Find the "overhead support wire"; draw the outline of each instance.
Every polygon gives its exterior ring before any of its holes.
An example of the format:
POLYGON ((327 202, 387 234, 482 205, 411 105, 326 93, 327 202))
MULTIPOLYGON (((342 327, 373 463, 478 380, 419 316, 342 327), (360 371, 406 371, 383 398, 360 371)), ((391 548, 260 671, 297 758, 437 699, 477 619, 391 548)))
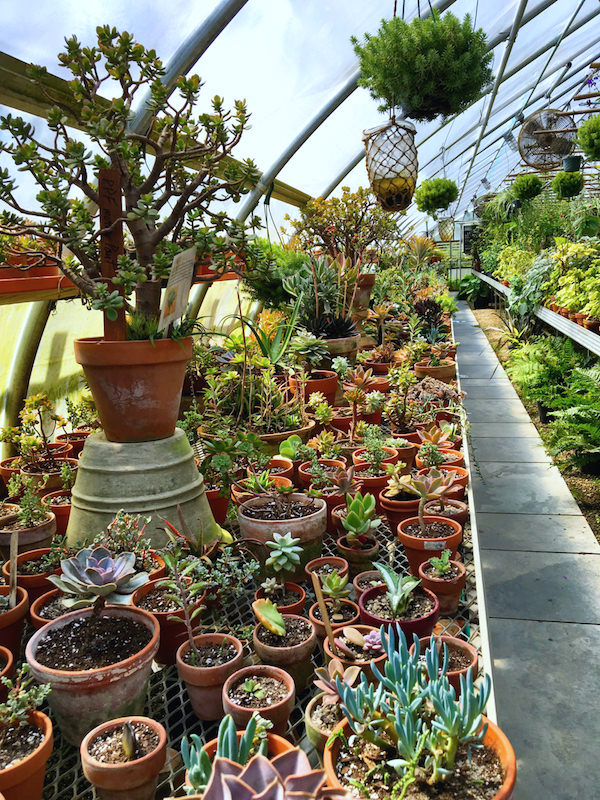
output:
MULTIPOLYGON (((182 75, 186 75, 189 71, 230 22, 245 5, 249 0, 223 0, 203 22, 178 48, 167 65, 162 81, 170 94, 174 89, 178 78, 182 75)), ((138 133, 145 133, 149 128, 153 114, 150 104, 151 95, 148 90, 141 101, 140 105, 129 126, 130 131, 138 133)))

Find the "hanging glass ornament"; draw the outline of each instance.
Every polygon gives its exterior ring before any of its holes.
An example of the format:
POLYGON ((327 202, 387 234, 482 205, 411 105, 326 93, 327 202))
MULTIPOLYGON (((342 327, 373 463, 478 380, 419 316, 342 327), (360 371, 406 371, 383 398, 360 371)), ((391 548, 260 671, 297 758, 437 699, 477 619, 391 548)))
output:
POLYGON ((452 241, 454 238, 454 218, 451 216, 447 217, 438 217, 438 234, 441 241, 446 242, 452 241))
POLYGON ((395 212, 407 209, 411 202, 415 190, 418 172, 418 159, 415 141, 415 127, 409 122, 405 120, 398 122, 391 118, 387 123, 363 132, 366 154, 366 167, 371 187, 380 204, 386 211, 395 212))

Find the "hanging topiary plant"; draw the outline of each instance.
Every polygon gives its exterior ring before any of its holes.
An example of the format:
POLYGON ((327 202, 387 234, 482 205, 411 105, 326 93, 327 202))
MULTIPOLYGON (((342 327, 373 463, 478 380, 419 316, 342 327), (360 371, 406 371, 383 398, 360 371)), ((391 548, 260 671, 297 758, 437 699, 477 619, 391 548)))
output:
POLYGON ((402 108, 406 115, 417 120, 432 120, 439 115, 448 116, 462 112, 471 104, 490 83, 492 78, 491 64, 492 54, 488 52, 486 36, 482 29, 474 29, 468 14, 462 22, 450 12, 441 17, 434 9, 431 16, 424 19, 418 17, 408 23, 398 18, 383 20, 377 35, 365 34, 364 44, 352 37, 354 48, 360 62, 361 76, 359 84, 369 89, 372 97, 382 102, 379 110, 392 112, 396 108, 402 108))
POLYGON ((561 171, 557 173, 552 182, 552 187, 558 198, 565 199, 573 197, 579 194, 582 190, 584 186, 584 179, 580 172, 567 172, 561 171))
POLYGON ((425 179, 417 189, 415 195, 416 204, 419 211, 424 212, 437 219, 437 212, 446 210, 458 197, 458 189, 456 183, 452 180, 445 178, 433 178, 431 179, 425 179))
POLYGON ((514 181, 511 188, 511 192, 514 197, 521 201, 531 200, 537 196, 542 192, 544 184, 542 180, 537 175, 531 174, 523 174, 518 176, 514 181))
POLYGON ((583 122, 579 128, 577 134, 577 142, 583 151, 587 159, 591 161, 600 161, 600 115, 596 115, 583 122))

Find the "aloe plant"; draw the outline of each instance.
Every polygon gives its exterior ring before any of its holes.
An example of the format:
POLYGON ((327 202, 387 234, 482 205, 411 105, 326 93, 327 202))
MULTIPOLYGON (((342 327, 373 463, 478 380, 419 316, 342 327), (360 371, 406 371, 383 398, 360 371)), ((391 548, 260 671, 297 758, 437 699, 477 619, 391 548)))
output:
POLYGON ((411 575, 400 576, 395 572, 386 564, 378 561, 374 566, 380 573, 387 588, 386 596, 389 603, 391 614, 391 619, 401 618, 407 610, 412 599, 412 594, 414 590, 421 582, 421 580, 411 575))

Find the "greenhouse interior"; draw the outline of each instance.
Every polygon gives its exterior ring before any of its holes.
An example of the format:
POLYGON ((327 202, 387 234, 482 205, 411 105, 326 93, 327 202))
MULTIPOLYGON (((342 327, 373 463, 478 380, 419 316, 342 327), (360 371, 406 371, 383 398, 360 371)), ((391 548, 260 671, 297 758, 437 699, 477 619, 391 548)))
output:
POLYGON ((593 0, 214 0, 137 2, 38 0, 33 18, 18 3, 4 4, 0 48, 0 800, 511 800, 599 798, 600 488, 600 2, 593 0))

